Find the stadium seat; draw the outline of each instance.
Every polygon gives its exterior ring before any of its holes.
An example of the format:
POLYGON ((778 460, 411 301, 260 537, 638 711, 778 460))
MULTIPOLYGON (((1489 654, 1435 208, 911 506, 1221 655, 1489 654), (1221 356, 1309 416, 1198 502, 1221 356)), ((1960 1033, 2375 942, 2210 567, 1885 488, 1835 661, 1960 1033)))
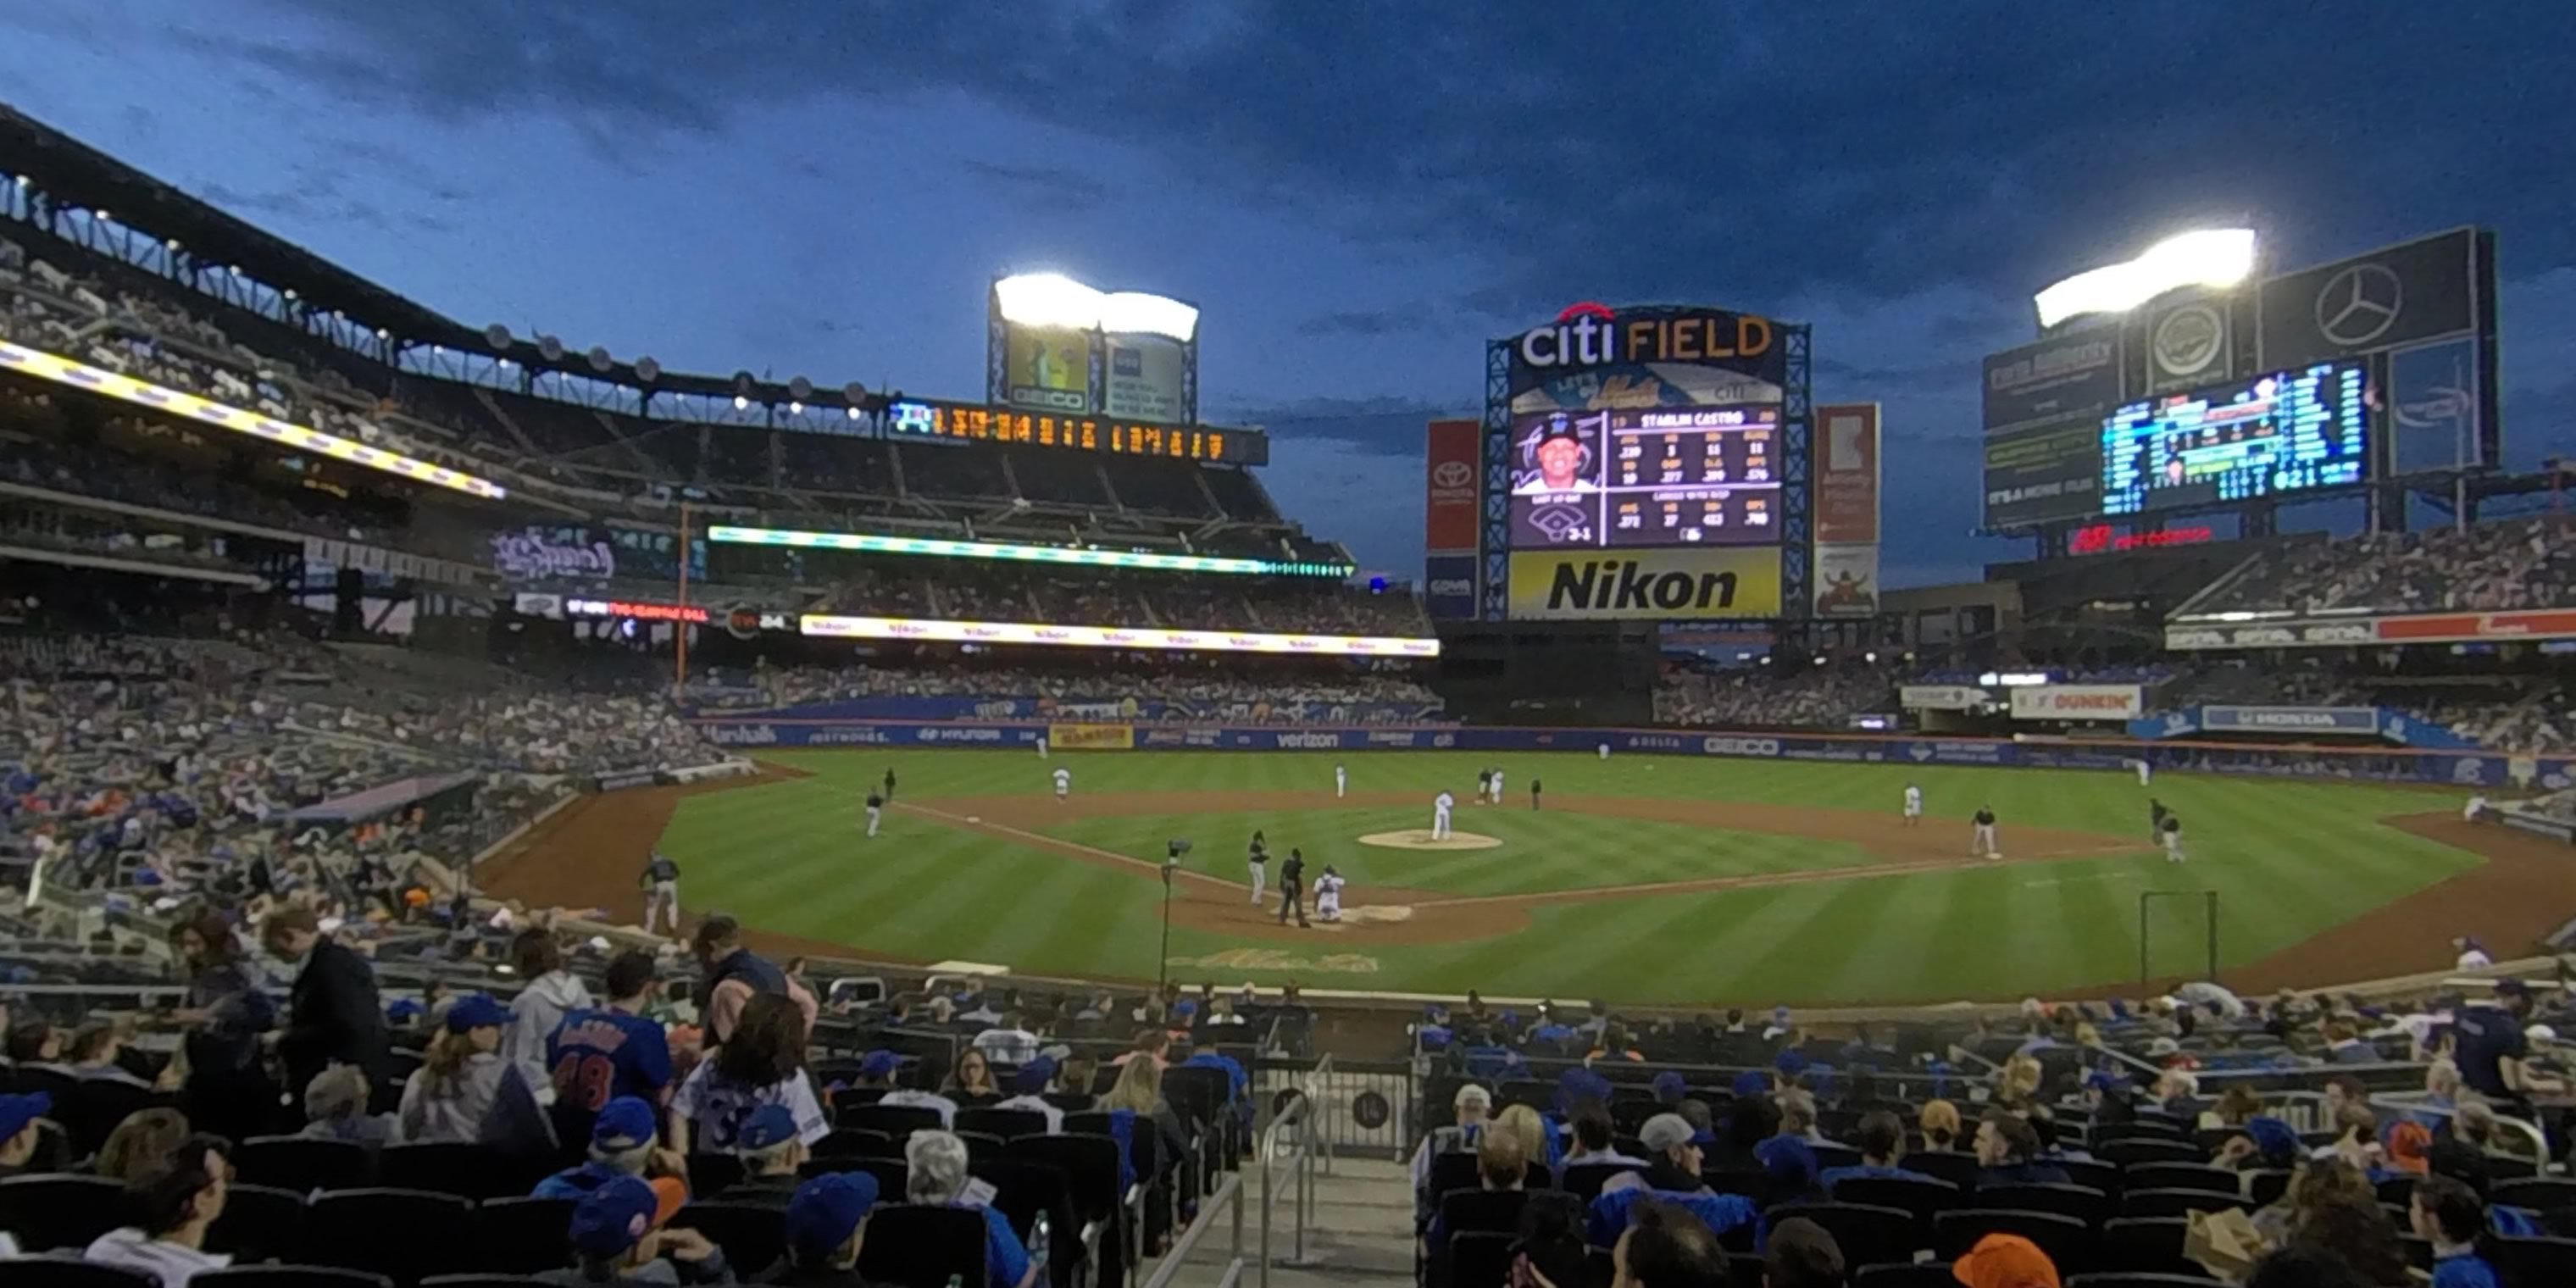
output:
POLYGON ((938 1130, 944 1127, 938 1109, 928 1106, 865 1104, 845 1107, 835 1111, 835 1125, 884 1133, 900 1147, 915 1130, 938 1130))
POLYGON ((2141 1272, 2161 1273, 2207 1278, 2206 1272, 2182 1255, 2188 1231, 2188 1218, 2179 1216, 2147 1218, 2121 1217, 2105 1222, 2102 1231, 2103 1263, 2141 1272))
POLYGON ((1950 1262, 1862 1266, 1853 1271, 1851 1278, 1852 1288, 1958 1288, 1950 1262))
POLYGON ((812 1146, 810 1153, 815 1158, 886 1157, 901 1157, 901 1152, 886 1133, 852 1128, 835 1128, 812 1146))
POLYGON ((1958 1187, 1939 1180, 1913 1180, 1873 1177, 1856 1177, 1842 1180, 1832 1187, 1831 1194, 1836 1202, 1897 1209, 1909 1212, 1927 1229, 1934 1213, 1960 1206, 1963 1197, 1958 1187))
POLYGON ((2576 1238, 2500 1238, 2490 1240, 2487 1245, 2489 1256, 2508 1283, 2532 1285, 2576 1285, 2576 1238))
POLYGON ((2113 1214, 2112 1200, 2100 1191, 2083 1186, 2050 1184, 1986 1186, 1975 1193, 1974 1202, 1979 1207, 2052 1213, 2073 1218, 2091 1227, 2098 1227, 2113 1214))
MULTIPOLYGON (((1724 1284, 1726 1288, 1765 1288, 1766 1276, 1764 1259, 1758 1254, 1747 1252, 1731 1252, 1726 1255, 1724 1284)), ((1462 1281, 1461 1288, 1468 1288, 1462 1281)))
POLYGON ((970 1160, 999 1159, 1002 1155, 1006 1143, 1003 1137, 983 1132, 961 1131, 955 1133, 967 1149, 970 1160))
POLYGON ((1452 1235, 1448 1250, 1449 1282, 1457 1288, 1492 1288, 1504 1284, 1509 1275, 1516 1237, 1512 1232, 1468 1231, 1452 1235))
POLYGON ((525 1194, 545 1172, 484 1145, 462 1142, 423 1142, 385 1146, 378 1155, 377 1183, 384 1188, 417 1190, 458 1195, 475 1200, 525 1194))
MULTIPOLYGON (((2560 1178, 2531 1178, 2498 1181, 2491 1187, 2490 1201, 2497 1204, 2531 1209, 2553 1217, 2576 1209, 2576 1179, 2560 1178)), ((2553 1218, 2550 1223, 2554 1229, 2559 1221, 2553 1218)))
POLYGON ((2081 1273, 2096 1265, 2097 1240, 2093 1231, 2073 1218, 2043 1213, 1974 1208, 1941 1213, 1934 1220, 1934 1247, 1937 1258, 1954 1261, 1988 1233, 2008 1233, 2028 1238, 2050 1257, 2062 1274, 2081 1273))
POLYGON ((2174 1141, 2187 1141, 2191 1137, 2182 1124, 2152 1119, 2135 1119, 2127 1122, 2099 1124, 2088 1130, 2087 1138, 2091 1146, 2096 1148, 2116 1140, 2133 1139, 2154 1139, 2174 1141))
POLYGON ((741 1158, 734 1154, 693 1151, 686 1158, 688 1186, 691 1194, 715 1194, 740 1182, 745 1174, 741 1158))
POLYGON ((2134 1189, 2123 1193, 2118 1210, 2121 1216, 2129 1218, 2186 1218, 2194 1211, 2218 1211, 2230 1208, 2251 1211, 2254 1205, 2249 1198, 2205 1189, 2134 1189))
POLYGON ((2201 1189, 2232 1195, 2244 1193, 2238 1172, 2198 1163, 2151 1163, 2125 1168, 2124 1177, 2127 1189, 2201 1189))
MULTIPOLYGON (((992 1206, 1003 1214, 1025 1246, 1029 1241, 1039 1215, 1043 1214, 1053 1235, 1049 1266, 1051 1279, 1060 1288, 1069 1288, 1075 1282, 1082 1258, 1083 1244, 1073 1236, 1084 1225, 1072 1199, 1070 1186, 1061 1169, 1050 1164, 1005 1159, 974 1163, 970 1174, 994 1187, 992 1206)), ((889 1192, 900 1196, 901 1189, 889 1192)))
POLYGON ((255 1137, 240 1143, 231 1156, 238 1182, 269 1186, 307 1194, 317 1191, 361 1189, 373 1183, 376 1160, 367 1148, 354 1142, 283 1136, 255 1137))
POLYGON ((980 1213, 972 1210, 898 1204, 880 1207, 870 1216, 857 1269, 872 1284, 896 1285, 900 1288, 945 1288, 950 1283, 980 1284, 985 1273, 987 1227, 980 1213))
POLYGON ((2059 1159, 2054 1162, 2068 1174, 2070 1183, 2097 1190, 2115 1197, 2126 1187, 2121 1167, 2103 1161, 2080 1159, 2059 1159))
POLYGON ((297 1191, 236 1183, 229 1187, 224 1212, 208 1233, 208 1249, 234 1256, 236 1263, 249 1264, 292 1256, 300 1248, 307 1196, 297 1191))
POLYGON ((1824 1143, 1811 1145, 1811 1149, 1818 1171, 1832 1168, 1859 1165, 1862 1160, 1857 1148, 1845 1145, 1824 1143))
POLYGON ((121 1185, 112 1179, 68 1174, 15 1176, 0 1182, 0 1229, 13 1233, 23 1251, 37 1253, 66 1248, 77 1250, 122 1223, 124 1208, 121 1185))
POLYGON ((519 1197, 488 1199, 478 1206, 476 1218, 478 1248, 473 1260, 477 1271, 507 1274, 532 1274, 560 1268, 571 1263, 568 1229, 576 1199, 519 1197))
POLYGON ((1825 1229, 1841 1249, 1846 1265, 1904 1262, 1911 1259, 1918 1250, 1929 1245, 1930 1226, 1905 1209, 1837 1202, 1781 1205, 1764 1214, 1767 1226, 1775 1229, 1779 1222, 1795 1217, 1807 1218, 1825 1229))
POLYGON ((94 1288, 162 1288, 159 1276, 143 1271, 85 1262, 68 1253, 41 1256, 30 1256, 7 1261, 0 1275, 12 1288, 94 1288))
POLYGON ((1054 1165, 1065 1175, 1074 1206, 1086 1223, 1110 1220, 1122 1202, 1118 1184, 1118 1148, 1115 1140, 1106 1136, 1067 1135, 1024 1137, 1007 1143, 1004 1159, 1054 1165))
POLYGON ((2206 1277, 2129 1271, 2079 1275, 2065 1281, 2066 1288, 2207 1288, 2213 1281, 2206 1277))
POLYGON ((2209 1155, 2188 1141, 2133 1137, 2109 1142, 2092 1151, 2098 1158, 2126 1169, 2133 1169, 2139 1165, 2177 1163, 2205 1164, 2209 1155))
POLYGON ((2247 1193, 2257 1207, 2266 1206, 2278 1200, 2283 1196, 2294 1173, 2284 1169, 2272 1169, 2246 1173, 2247 1193))
POLYGON ((1978 1166, 1974 1155, 1952 1151, 1923 1151, 1906 1154, 1903 1166, 1948 1183, 1962 1191, 1975 1189, 1978 1166))
POLYGON ((990 1135, 1000 1140, 1014 1139, 1021 1136, 1046 1134, 1048 1123, 1046 1115, 1036 1110, 966 1107, 959 1110, 955 1116, 954 1127, 959 1133, 976 1132, 990 1135))
POLYGON ((209 1284, 213 1288, 393 1288, 393 1281, 382 1275, 340 1268, 304 1265, 240 1266, 198 1273, 190 1278, 191 1288, 209 1284))
POLYGON ((427 1192, 377 1188, 322 1193, 313 1197, 307 1209, 300 1262, 316 1266, 355 1270, 386 1276, 401 1285, 413 1284, 423 1277, 473 1270, 474 1205, 460 1196, 427 1192))
POLYGON ((423 1280, 419 1288, 545 1288, 549 1281, 531 1276, 500 1274, 460 1274, 435 1277, 423 1280))
POLYGON ((1479 1188, 1480 1182, 1476 1165, 1476 1155, 1470 1151, 1446 1151, 1431 1158, 1424 1189, 1427 1194, 1434 1197, 1458 1190, 1479 1188))
POLYGON ((782 1257, 785 1249, 784 1208, 774 1204, 733 1202, 693 1201, 682 1207, 669 1224, 698 1231, 723 1250, 726 1261, 735 1268, 737 1278, 750 1278, 764 1272, 782 1257))
POLYGON ((1632 1164, 1587 1163, 1567 1166, 1562 1182, 1562 1188, 1587 1203, 1599 1194, 1603 1186, 1614 1176, 1641 1169, 1632 1164))
POLYGON ((95 1153, 117 1126, 131 1114, 149 1108, 174 1106, 179 1102, 176 1095, 126 1083, 100 1079, 82 1080, 68 1104, 58 1100, 55 1113, 69 1131, 72 1147, 83 1156, 95 1153))
POLYGON ((2417 1177, 2409 1175, 2387 1177, 2377 1182, 2374 1187, 2377 1201, 2383 1204, 2405 1205, 2411 1202, 2412 1193, 2418 1181, 2417 1177))
POLYGON ((1437 1204, 1438 1215, 1443 1228, 1451 1233, 1470 1231, 1515 1231, 1528 1197, 1528 1191, 1488 1191, 1480 1189, 1461 1189, 1442 1194, 1437 1204))
POLYGON ((1065 1112, 1062 1128, 1062 1134, 1112 1135, 1112 1115, 1105 1111, 1082 1110, 1065 1112))

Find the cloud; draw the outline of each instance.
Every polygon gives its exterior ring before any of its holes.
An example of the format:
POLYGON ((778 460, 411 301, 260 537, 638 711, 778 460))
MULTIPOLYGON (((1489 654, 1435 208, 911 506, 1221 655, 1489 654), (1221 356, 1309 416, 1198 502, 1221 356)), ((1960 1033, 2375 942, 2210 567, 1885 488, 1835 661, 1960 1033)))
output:
POLYGON ((1424 531, 1425 485, 1418 454, 1411 459, 1389 457, 1366 444, 1325 437, 1274 437, 1270 464, 1259 472, 1261 480, 1285 515, 1316 522, 1318 534, 1346 545, 1366 570, 1416 578, 1420 573, 1424 531))
POLYGON ((1019 165, 967 159, 960 162, 961 168, 971 175, 1025 199, 1044 200, 1067 212, 1089 211, 1107 202, 1111 189, 1103 180, 1070 167, 1047 165, 1019 165))
POLYGON ((1311 317, 1298 324, 1297 333, 1307 337, 1349 336, 1372 337, 1423 329, 1432 322, 1431 309, 1426 303, 1415 301, 1385 309, 1332 311, 1311 317))
POLYGON ((1424 448, 1426 422, 1436 418, 1481 415, 1478 408, 1445 407, 1432 403, 1400 397, 1360 398, 1314 397, 1283 404, 1232 407, 1216 419, 1223 423, 1261 426, 1269 431, 1275 444, 1286 439, 1336 440, 1354 452, 1419 458, 1424 448))

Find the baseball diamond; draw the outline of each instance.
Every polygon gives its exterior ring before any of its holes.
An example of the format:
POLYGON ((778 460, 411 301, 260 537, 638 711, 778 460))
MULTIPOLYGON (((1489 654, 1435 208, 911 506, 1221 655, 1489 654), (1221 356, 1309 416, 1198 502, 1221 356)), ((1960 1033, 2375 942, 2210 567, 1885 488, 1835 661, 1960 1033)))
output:
MULTIPOLYGON (((2449 798, 2420 788, 2166 775, 2153 791, 2194 823, 2191 863, 2168 865, 2138 828, 2147 794, 2127 773, 1520 753, 1504 768, 1548 782, 1547 807, 1460 804, 1460 836, 1491 839, 1477 848, 1387 848, 1383 838, 1419 832, 1435 792, 1471 780, 1489 753, 1381 752, 1348 757, 1350 794, 1334 797, 1331 756, 1300 753, 1058 753, 1080 786, 1065 806, 1052 801, 1045 764, 1022 752, 903 749, 772 753, 751 785, 649 789, 584 799, 489 865, 495 891, 533 903, 604 904, 615 919, 633 918, 632 856, 658 845, 687 869, 696 907, 727 911, 786 945, 906 963, 967 958, 1037 975, 1146 980, 1158 975, 1159 860, 1169 839, 1195 842, 1172 898, 1171 969, 1379 990, 1609 997, 1632 1003, 1936 1001, 2114 989, 2136 981, 2140 893, 2216 891, 2222 971, 2232 987, 2306 986, 2446 965, 2440 928, 2474 924, 2491 940, 2536 940, 2562 915, 2563 845, 2461 821, 2449 798), (1343 921, 1302 930, 1245 901, 1239 845, 1255 830, 1348 878, 1343 921), (901 768, 905 793, 874 842, 861 835, 866 786, 891 764, 901 768), (1971 860, 1969 817, 1982 803, 1998 814, 2003 861, 1971 860), (1902 827, 1901 794, 1910 781, 1927 796, 1924 826, 1902 827)), ((2197 931, 2159 946, 2155 972, 2182 978, 2200 967, 2197 931)))

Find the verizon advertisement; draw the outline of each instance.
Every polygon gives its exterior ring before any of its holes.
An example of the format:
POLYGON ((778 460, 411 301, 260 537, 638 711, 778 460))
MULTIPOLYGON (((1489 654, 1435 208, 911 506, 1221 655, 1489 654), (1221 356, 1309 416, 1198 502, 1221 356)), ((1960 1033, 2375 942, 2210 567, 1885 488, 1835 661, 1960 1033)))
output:
POLYGON ((2014 688, 2011 692, 2014 720, 2052 721, 2126 721, 2144 715, 2144 689, 2138 685, 2049 685, 2014 688))
POLYGON ((1481 422, 1470 419, 1429 421, 1427 429, 1426 551, 1433 554, 1472 554, 1478 550, 1479 477, 1481 422))

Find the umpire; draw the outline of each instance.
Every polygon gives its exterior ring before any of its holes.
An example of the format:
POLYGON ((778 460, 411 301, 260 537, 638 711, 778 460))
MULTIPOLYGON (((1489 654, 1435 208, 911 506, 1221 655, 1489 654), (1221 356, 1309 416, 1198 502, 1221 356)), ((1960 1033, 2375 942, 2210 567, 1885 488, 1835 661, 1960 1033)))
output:
POLYGON ((1301 849, 1292 848, 1281 870, 1281 902, 1278 920, 1284 926, 1293 910, 1298 925, 1302 928, 1310 927, 1304 907, 1302 878, 1304 867, 1301 849))

